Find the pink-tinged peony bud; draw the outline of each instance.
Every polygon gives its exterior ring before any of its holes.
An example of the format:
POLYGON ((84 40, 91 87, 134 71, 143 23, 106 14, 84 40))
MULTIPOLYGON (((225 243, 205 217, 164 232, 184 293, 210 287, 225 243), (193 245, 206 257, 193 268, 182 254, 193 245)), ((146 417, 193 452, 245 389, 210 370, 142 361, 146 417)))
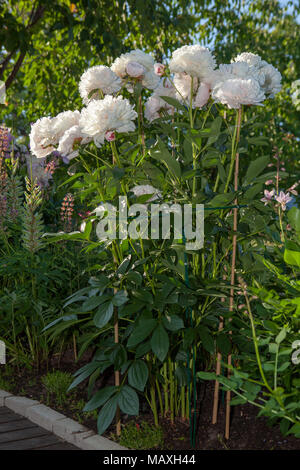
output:
POLYGON ((80 225, 80 232, 82 232, 82 234, 85 230, 86 226, 86 222, 82 222, 80 225))
POLYGON ((105 134, 105 139, 109 142, 115 141, 116 138, 115 133, 114 131, 107 131, 105 134))
POLYGON ((165 65, 164 65, 160 63, 155 63, 154 66, 154 73, 159 76, 163 76, 165 72, 165 65))
POLYGON ((135 78, 139 78, 143 77, 145 73, 145 69, 142 65, 137 62, 129 62, 126 67, 126 71, 129 76, 135 78))
POLYGON ((271 178, 269 181, 268 179, 265 183, 265 185, 269 185, 273 184, 273 180, 271 178))

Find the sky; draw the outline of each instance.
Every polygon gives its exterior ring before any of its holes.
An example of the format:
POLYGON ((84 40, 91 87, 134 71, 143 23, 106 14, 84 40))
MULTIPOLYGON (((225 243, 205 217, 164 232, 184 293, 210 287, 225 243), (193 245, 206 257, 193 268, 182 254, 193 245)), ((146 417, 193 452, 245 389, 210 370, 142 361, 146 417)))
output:
MULTIPOLYGON (((280 0, 281 5, 284 6, 285 6, 291 3, 299 7, 300 2, 298 1, 300 0, 280 0)), ((292 14, 293 10, 292 6, 289 6, 287 12, 291 14, 292 14)), ((297 15, 297 20, 300 25, 300 14, 297 15)))

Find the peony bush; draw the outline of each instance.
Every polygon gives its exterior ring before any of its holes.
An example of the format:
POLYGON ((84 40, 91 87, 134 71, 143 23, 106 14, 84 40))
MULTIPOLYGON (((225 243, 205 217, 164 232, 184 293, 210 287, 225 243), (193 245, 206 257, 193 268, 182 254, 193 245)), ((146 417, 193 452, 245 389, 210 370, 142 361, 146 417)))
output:
MULTIPOLYGON (((95 349, 92 361, 77 372, 71 388, 88 379, 88 400, 85 411, 99 409, 98 428, 100 435, 108 428, 116 415, 117 435, 121 430, 120 412, 130 415, 139 414, 140 403, 148 402, 157 425, 160 415, 169 415, 172 422, 178 416, 189 420, 194 441, 197 410, 197 379, 216 379, 214 409, 216 414, 219 382, 227 389, 227 406, 230 414, 230 389, 239 394, 241 378, 257 386, 243 395, 243 400, 272 396, 271 413, 288 424, 286 431, 300 420, 289 405, 288 397, 278 393, 278 386, 284 387, 285 377, 278 377, 273 388, 267 383, 257 351, 263 346, 256 337, 252 310, 256 300, 251 290, 257 278, 264 279, 262 260, 273 250, 275 233, 280 233, 279 246, 284 243, 287 230, 286 210, 292 201, 283 184, 288 176, 283 167, 269 168, 273 143, 262 135, 255 108, 281 91, 281 76, 278 70, 259 56, 248 52, 241 53, 228 64, 218 64, 212 53, 205 46, 182 46, 174 52, 168 64, 156 63, 152 56, 137 49, 121 55, 111 66, 101 65, 92 67, 83 73, 78 87, 84 106, 81 110, 63 112, 54 117, 42 117, 31 127, 30 144, 32 155, 39 160, 57 150, 63 159, 70 162, 69 177, 65 182, 86 209, 87 215, 79 231, 47 234, 48 243, 65 240, 82 242, 87 253, 93 252, 95 260, 88 285, 65 300, 65 313, 47 326, 46 331, 52 334, 63 324, 75 331, 80 343, 80 354, 93 345, 95 349), (136 202, 149 209, 149 203, 204 204, 205 234, 204 247, 195 251, 187 251, 185 234, 159 239, 97 238, 96 223, 105 213, 104 203, 108 203, 117 210, 119 196, 127 196, 128 206, 136 202), (106 371, 114 372, 115 384, 97 390, 96 381, 106 371), (237 371, 247 367, 246 352, 252 358, 251 371, 237 377, 237 371), (270 201, 277 203, 274 217, 269 218, 270 201), (239 294, 247 298, 245 310, 239 308, 239 294), (203 372, 212 367, 216 360, 216 374, 203 372), (274 189, 265 189, 268 180, 276 183, 274 189)), ((297 327, 289 324, 289 334, 294 337, 297 327)), ((229 434, 229 422, 227 418, 226 438, 229 434)), ((290 374, 296 373, 291 365, 290 374)))

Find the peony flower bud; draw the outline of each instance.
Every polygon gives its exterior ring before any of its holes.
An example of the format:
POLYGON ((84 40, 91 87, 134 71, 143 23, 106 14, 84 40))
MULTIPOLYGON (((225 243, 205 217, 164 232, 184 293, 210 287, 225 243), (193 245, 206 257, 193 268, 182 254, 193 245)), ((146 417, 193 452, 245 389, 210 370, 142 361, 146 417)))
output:
POLYGON ((105 134, 105 139, 109 142, 115 141, 116 138, 115 133, 114 131, 107 131, 105 134))
POLYGON ((165 72, 165 65, 164 65, 160 63, 155 63, 154 66, 154 73, 159 76, 163 76, 165 72))

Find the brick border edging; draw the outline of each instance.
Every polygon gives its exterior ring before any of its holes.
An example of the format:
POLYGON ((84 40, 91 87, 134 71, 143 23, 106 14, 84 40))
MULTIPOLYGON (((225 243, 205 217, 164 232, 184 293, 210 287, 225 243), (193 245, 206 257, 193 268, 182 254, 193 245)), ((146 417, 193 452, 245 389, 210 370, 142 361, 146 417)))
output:
POLYGON ((5 391, 0 389, 0 407, 5 406, 15 412, 25 417, 36 424, 46 429, 59 437, 83 450, 129 450, 108 439, 98 435, 81 424, 50 408, 34 400, 24 397, 15 396, 5 391))

